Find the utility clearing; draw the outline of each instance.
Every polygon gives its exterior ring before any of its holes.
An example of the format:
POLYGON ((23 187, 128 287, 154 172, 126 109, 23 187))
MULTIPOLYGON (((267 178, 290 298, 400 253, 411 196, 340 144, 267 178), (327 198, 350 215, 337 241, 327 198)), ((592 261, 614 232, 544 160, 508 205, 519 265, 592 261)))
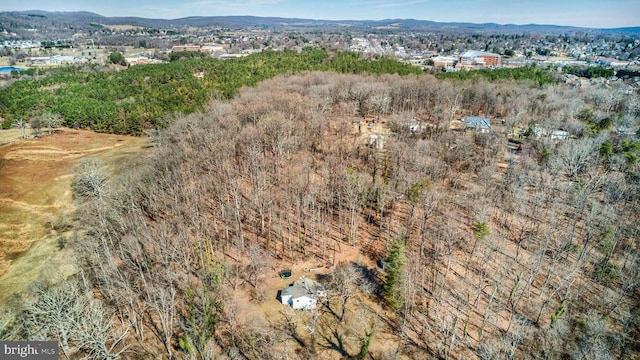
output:
POLYGON ((73 239, 70 220, 73 209, 73 203, 70 185, 72 180, 72 169, 79 160, 86 157, 96 157, 109 167, 129 157, 140 153, 146 144, 146 139, 137 137, 103 134, 78 129, 59 129, 56 133, 35 139, 20 139, 17 130, 0 130, 0 163, 0 302, 4 303, 13 295, 20 293, 30 284, 36 281, 56 281, 76 272, 71 251, 65 246, 73 239))

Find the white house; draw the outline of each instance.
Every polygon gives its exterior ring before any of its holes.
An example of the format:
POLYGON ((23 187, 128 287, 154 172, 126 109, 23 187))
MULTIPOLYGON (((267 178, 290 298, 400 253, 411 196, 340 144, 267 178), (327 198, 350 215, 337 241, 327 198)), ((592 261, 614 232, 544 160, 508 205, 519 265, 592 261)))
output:
POLYGON ((326 297, 326 289, 319 283, 305 277, 301 277, 288 287, 281 290, 280 293, 280 300, 282 304, 288 305, 295 309, 316 309, 318 298, 326 297))
POLYGON ((427 127, 425 125, 412 124, 409 128, 412 133, 422 132, 425 131, 427 127))
POLYGON ((561 130, 553 130, 550 135, 550 138, 556 140, 566 140, 569 138, 569 134, 567 131, 561 130))
POLYGON ((634 136, 640 133, 640 129, 630 127, 622 125, 616 128, 616 131, 619 135, 624 136, 634 136))
POLYGON ((547 135, 547 133, 548 133, 546 129, 542 127, 536 126, 537 127, 533 127, 531 131, 533 136, 534 135, 536 138, 540 138, 547 135))
POLYGON ((384 137, 383 135, 375 134, 370 134, 369 137, 369 146, 373 148, 380 149, 384 148, 384 137))

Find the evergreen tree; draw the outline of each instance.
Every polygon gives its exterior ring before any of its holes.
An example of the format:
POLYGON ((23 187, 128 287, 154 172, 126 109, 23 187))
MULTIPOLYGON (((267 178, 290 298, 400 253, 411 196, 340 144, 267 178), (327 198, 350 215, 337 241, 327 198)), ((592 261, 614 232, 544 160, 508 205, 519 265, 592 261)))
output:
POLYGON ((122 53, 118 52, 111 52, 109 56, 109 62, 113 64, 127 65, 124 57, 122 53))
POLYGON ((383 294, 389 305, 396 310, 400 309, 403 303, 403 285, 404 281, 403 276, 403 268, 407 261, 405 254, 405 241, 401 236, 394 239, 385 262, 385 270, 387 275, 386 282, 383 287, 383 294))

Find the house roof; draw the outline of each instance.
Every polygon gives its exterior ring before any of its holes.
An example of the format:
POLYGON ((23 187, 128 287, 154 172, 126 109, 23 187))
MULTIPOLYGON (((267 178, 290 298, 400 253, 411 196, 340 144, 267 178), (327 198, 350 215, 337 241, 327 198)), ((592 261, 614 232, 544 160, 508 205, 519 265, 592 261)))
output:
POLYGON ((480 117, 466 117, 466 127, 469 128, 487 129, 491 128, 490 120, 488 118, 480 117))
POLYGON ((562 130, 554 130, 550 133, 550 137, 553 139, 559 139, 563 140, 568 139, 570 135, 569 132, 562 130))
POLYGON ((624 135, 636 135, 640 129, 640 128, 635 128, 624 126, 619 126, 616 128, 616 132, 619 134, 624 135))
POLYGON ((547 130, 545 128, 541 127, 533 127, 532 129, 532 133, 537 136, 541 136, 546 134, 547 132, 547 130))
POLYGON ((460 55, 460 57, 465 58, 472 58, 484 56, 496 57, 500 57, 500 55, 498 54, 487 52, 481 51, 469 50, 460 55))
POLYGON ((282 290, 281 293, 282 296, 290 296, 294 299, 302 297, 310 297, 315 298, 318 294, 318 292, 324 292, 325 288, 319 283, 313 280, 309 279, 305 277, 301 277, 288 287, 282 290))

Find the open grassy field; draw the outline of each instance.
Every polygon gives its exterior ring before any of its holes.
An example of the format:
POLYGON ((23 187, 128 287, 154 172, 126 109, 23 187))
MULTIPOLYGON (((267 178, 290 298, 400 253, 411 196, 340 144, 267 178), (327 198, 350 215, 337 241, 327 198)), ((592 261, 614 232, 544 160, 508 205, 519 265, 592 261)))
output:
POLYGON ((62 245, 72 240, 69 218, 74 208, 70 188, 72 167, 82 158, 94 156, 102 160, 107 166, 142 151, 146 139, 133 137, 102 134, 82 130, 62 129, 55 134, 36 139, 19 140, 19 132, 15 130, 0 130, 0 153, 0 303, 22 290, 36 280, 53 280, 67 276, 75 271, 70 251, 62 245))
POLYGON ((6 130, 0 130, 0 145, 5 145, 12 142, 19 140, 20 134, 20 130, 18 129, 8 129, 6 130))

